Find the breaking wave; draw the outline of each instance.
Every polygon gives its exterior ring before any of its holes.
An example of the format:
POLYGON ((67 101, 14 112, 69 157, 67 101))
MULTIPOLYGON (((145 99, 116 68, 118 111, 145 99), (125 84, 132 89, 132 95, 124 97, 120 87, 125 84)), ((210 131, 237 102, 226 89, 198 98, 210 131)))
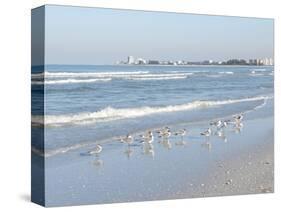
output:
POLYGON ((194 101, 189 103, 177 105, 173 105, 158 107, 150 107, 146 106, 137 108, 119 108, 107 107, 99 111, 93 112, 84 112, 75 114, 55 115, 45 115, 45 123, 42 120, 42 116, 32 116, 32 122, 34 125, 39 124, 51 127, 55 127, 71 125, 92 124, 117 120, 124 119, 141 117, 153 114, 162 113, 167 113, 183 111, 205 108, 224 105, 245 102, 255 101, 269 99, 274 97, 272 96, 257 96, 257 97, 238 99, 233 99, 217 101, 194 101))
POLYGON ((77 83, 88 83, 104 81, 109 81, 112 79, 110 78, 106 78, 102 79, 83 79, 81 80, 77 79, 73 79, 57 80, 45 80, 45 82, 43 81, 32 81, 32 84, 38 85, 49 84, 60 84, 77 83))
POLYGON ((122 75, 126 75, 143 74, 147 74, 150 72, 148 71, 132 71, 130 72, 45 72, 45 77, 53 77, 57 78, 61 77, 65 78, 63 77, 106 77, 122 75))

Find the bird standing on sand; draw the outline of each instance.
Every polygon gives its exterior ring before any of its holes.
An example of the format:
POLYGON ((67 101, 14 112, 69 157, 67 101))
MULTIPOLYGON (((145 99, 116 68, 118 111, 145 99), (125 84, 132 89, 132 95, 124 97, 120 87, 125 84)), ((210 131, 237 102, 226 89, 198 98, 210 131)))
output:
POLYGON ((199 133, 202 135, 206 137, 209 137, 211 134, 211 130, 209 127, 206 131, 199 133))
POLYGON ((151 135, 150 133, 149 136, 144 138, 144 140, 140 143, 146 143, 150 144, 153 143, 154 139, 152 132, 151 131, 151 135))
POLYGON ((182 129, 178 131, 173 134, 177 136, 179 136, 177 135, 181 136, 182 141, 184 139, 182 138, 186 135, 187 131, 186 129, 182 129))
POLYGON ((241 132, 243 127, 243 123, 236 123, 234 127, 234 132, 236 133, 240 133, 241 132))
POLYGON ((170 128, 166 126, 167 127, 165 127, 162 129, 155 132, 159 135, 160 138, 163 134, 167 133, 168 130, 169 132, 170 128))
POLYGON ((216 121, 210 122, 211 127, 212 125, 218 127, 216 128, 220 128, 222 126, 222 122, 222 121, 220 120, 216 121))
POLYGON ((139 136, 143 139, 145 139, 151 136, 153 137, 153 135, 152 131, 148 131, 147 133, 143 134, 142 134, 139 136))
POLYGON ((218 129, 226 128, 228 126, 228 122, 227 121, 223 121, 220 128, 218 129))
POLYGON ((172 131, 168 130, 159 137, 162 137, 164 138, 167 139, 171 136, 171 132, 172 131))
POLYGON ((236 123, 240 123, 242 121, 243 117, 243 115, 242 114, 234 116, 235 121, 236 123))
POLYGON ((127 143, 129 147, 132 143, 133 143, 134 139, 132 135, 128 134, 125 136, 126 137, 119 139, 122 141, 120 142, 127 143))
POLYGON ((93 149, 88 152, 88 153, 92 155, 95 154, 96 156, 100 155, 98 154, 101 153, 102 150, 102 146, 98 144, 93 148, 93 149))

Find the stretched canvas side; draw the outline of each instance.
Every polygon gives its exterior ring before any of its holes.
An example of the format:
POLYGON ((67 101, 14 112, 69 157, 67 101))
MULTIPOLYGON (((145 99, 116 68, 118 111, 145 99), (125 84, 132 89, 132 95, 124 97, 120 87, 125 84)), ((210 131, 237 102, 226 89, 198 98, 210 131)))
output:
MULTIPOLYGON (((32 86, 31 91, 31 114, 32 118, 31 129, 31 192, 31 201, 41 205, 45 205, 45 160, 43 156, 44 154, 44 83, 38 86, 32 86), (39 124, 34 124, 34 120, 37 120, 39 124)), ((32 66, 31 68, 32 80, 35 80, 32 78, 37 78, 36 81, 44 82, 44 59, 45 55, 44 53, 45 47, 44 43, 45 35, 45 7, 44 6, 37 8, 33 9, 31 13, 31 51, 32 49, 31 58, 31 62, 32 66)))

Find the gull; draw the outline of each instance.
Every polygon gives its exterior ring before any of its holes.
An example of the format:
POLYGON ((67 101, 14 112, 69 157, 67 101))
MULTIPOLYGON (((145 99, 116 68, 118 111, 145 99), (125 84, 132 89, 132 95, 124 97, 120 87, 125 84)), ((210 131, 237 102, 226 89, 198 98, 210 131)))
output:
POLYGON ((219 129, 226 128, 228 124, 228 122, 227 121, 223 121, 219 129))
POLYGON ((134 140, 133 136, 129 134, 127 134, 124 138, 120 138, 120 141, 123 143, 127 143, 128 145, 128 146, 132 144, 134 140))
POLYGON ((144 138, 144 140, 140 143, 146 143, 150 144, 153 143, 154 139, 153 134, 148 135, 150 136, 144 138))
POLYGON ((167 131, 171 129, 167 126, 165 126, 164 129, 165 130, 167 131))
MULTIPOLYGON (((233 121, 229 119, 228 120, 224 120, 223 124, 225 128, 227 126, 231 124, 231 125, 235 125, 237 122, 236 120, 233 121)), ((233 116, 234 117, 234 116, 233 116)), ((235 119, 235 118, 234 119, 235 119)))
POLYGON ((233 122, 229 119, 228 119, 224 121, 228 124, 233 122))
POLYGON ((169 138, 171 136, 171 132, 169 128, 168 130, 161 135, 163 138, 169 138))
POLYGON ((240 114, 233 117, 235 119, 236 123, 240 123, 242 121, 243 117, 243 116, 244 115, 240 114))
POLYGON ((102 146, 98 144, 93 148, 93 149, 88 152, 88 153, 92 155, 95 154, 97 157, 100 152, 101 154, 102 149, 102 146))
POLYGON ((211 130, 209 127, 206 131, 199 133, 202 135, 208 137, 211 135, 211 130))
POLYGON ((222 121, 220 120, 216 121, 214 121, 210 123, 210 125, 214 125, 218 128, 220 128, 222 125, 222 121))
POLYGON ((187 131, 185 128, 183 129, 182 129, 174 133, 174 135, 179 136, 177 135, 181 136, 181 138, 182 140, 185 135, 186 135, 187 131))
MULTIPOLYGON (((165 131, 161 131, 158 136, 158 138, 163 138, 157 142, 160 143, 161 143, 165 146, 166 144, 164 143, 168 142, 169 143, 169 138, 171 135, 171 133, 170 128, 167 127, 163 130, 165 131)), ((171 144, 167 144, 169 145, 171 144)))
POLYGON ((236 123, 234 127, 234 132, 236 133, 240 133, 243 127, 243 123, 236 123))
POLYGON ((167 127, 165 127, 162 129, 155 132, 160 136, 168 132, 169 130, 170 132, 170 128, 166 126, 167 127))
POLYGON ((152 131, 148 131, 146 134, 142 134, 139 136, 143 139, 145 139, 151 136, 153 137, 153 135, 152 131))

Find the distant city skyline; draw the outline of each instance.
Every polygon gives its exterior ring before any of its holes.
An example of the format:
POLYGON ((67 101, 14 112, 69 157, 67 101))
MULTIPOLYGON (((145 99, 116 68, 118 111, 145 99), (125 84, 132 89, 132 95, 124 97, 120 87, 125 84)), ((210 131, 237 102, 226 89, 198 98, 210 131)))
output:
POLYGON ((152 60, 148 58, 140 58, 131 55, 127 57, 127 60, 122 60, 116 61, 115 65, 263 65, 270 66, 274 65, 274 59, 272 58, 253 58, 249 59, 237 58, 232 58, 228 60, 223 61, 207 60, 198 61, 182 60, 152 60))
POLYGON ((240 59, 273 58, 274 42, 273 38, 274 34, 273 19, 233 17, 224 16, 200 15, 177 13, 153 12, 79 7, 46 5, 45 30, 45 64, 113 64, 131 55, 141 58, 148 58, 152 60, 166 60, 201 61, 205 60, 224 61, 235 58, 240 59))

